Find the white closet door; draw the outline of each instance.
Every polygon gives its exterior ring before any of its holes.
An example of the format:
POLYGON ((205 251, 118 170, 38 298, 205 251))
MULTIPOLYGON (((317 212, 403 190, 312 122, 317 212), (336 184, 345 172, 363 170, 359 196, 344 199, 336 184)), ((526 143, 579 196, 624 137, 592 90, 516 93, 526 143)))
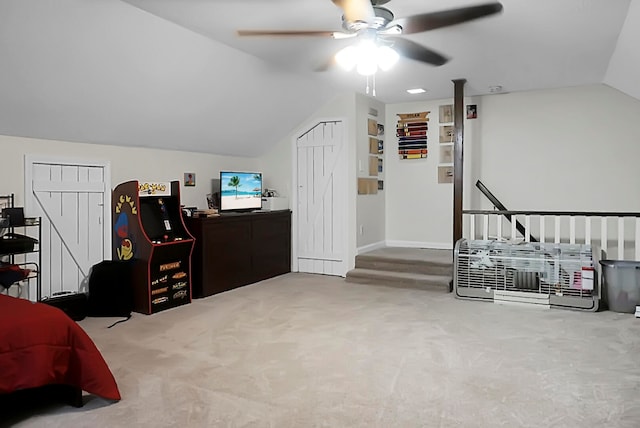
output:
MULTIPOLYGON (((91 266, 103 260, 111 258, 110 210, 111 202, 110 175, 110 165, 106 162, 77 161, 47 157, 37 157, 27 155, 25 159, 25 210, 29 215, 42 217, 41 267, 42 295, 47 296, 58 291, 77 291, 85 289, 91 266)), ((30 289, 29 297, 35 296, 30 289)))
POLYGON ((341 121, 321 122, 297 138, 297 253, 298 271, 342 276, 346 275, 345 251, 346 243, 345 235, 346 203, 346 151, 344 147, 343 124, 341 121))

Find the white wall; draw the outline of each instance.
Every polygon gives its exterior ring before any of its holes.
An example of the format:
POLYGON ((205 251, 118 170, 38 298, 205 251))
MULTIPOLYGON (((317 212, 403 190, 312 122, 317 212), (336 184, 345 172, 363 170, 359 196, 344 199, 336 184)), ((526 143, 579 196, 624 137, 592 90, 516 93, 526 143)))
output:
POLYGON ((252 158, 230 157, 198 153, 142 148, 129 148, 105 145, 77 143, 7 136, 0 135, 0 194, 16 193, 16 204, 24 205, 24 154, 43 155, 52 155, 74 159, 96 159, 110 162, 112 179, 111 188, 122 182, 131 180, 152 181, 170 181, 177 180, 183 183, 184 172, 192 172, 196 174, 196 187, 181 187, 181 203, 187 206, 195 206, 206 209, 206 194, 212 191, 212 178, 217 178, 220 169, 236 169, 252 170, 258 167, 258 159, 252 158))
MULTIPOLYGON (((385 228, 385 190, 371 195, 357 195, 356 220, 356 229, 351 231, 357 235, 356 244, 360 250, 384 245, 386 233, 385 228)), ((354 125, 356 130, 356 161, 354 165, 357 170, 357 177, 375 178, 369 175, 369 151, 368 118, 384 124, 385 120, 385 105, 374 98, 358 94, 356 98, 356 121, 354 125), (371 107, 379 112, 377 118, 368 114, 371 107)), ((377 179, 384 180, 384 173, 377 179)))
MULTIPOLYGON (((549 210, 640 211, 640 199, 636 194, 640 179, 640 101, 605 85, 590 86, 487 96, 465 100, 478 105, 478 119, 465 121, 465 208, 490 208, 489 204, 473 185, 479 178, 511 210, 549 210)), ((347 124, 348 188, 348 260, 352 268, 357 248, 379 240, 380 223, 384 222, 384 239, 392 245, 452 247, 452 184, 437 184, 438 146, 438 106, 453 102, 447 100, 389 105, 385 107, 384 195, 384 213, 376 210, 379 197, 357 196, 357 159, 364 155, 367 111, 372 100, 352 94, 343 94, 311 116, 318 119, 343 118, 347 124), (425 160, 398 160, 395 133, 396 114, 430 110, 429 157, 425 160), (357 237, 358 222, 365 224, 365 236, 357 237)), ((182 204, 205 207, 205 194, 211 192, 211 180, 222 169, 262 170, 265 175, 265 184, 291 198, 291 174, 293 139, 301 129, 293 131, 272 151, 261 158, 242 158, 174 151, 134 148, 0 136, 0 194, 16 193, 18 205, 24 203, 23 154, 44 154, 110 161, 112 169, 112 186, 131 179, 168 181, 182 180, 184 172, 195 172, 197 177, 197 187, 183 188, 182 204)))
MULTIPOLYGON (((478 104, 478 119, 465 121, 464 209, 492 209, 491 203, 474 187, 478 178, 511 210, 619 211, 640 212, 640 198, 636 197, 640 181, 640 101, 605 85, 579 87, 484 96, 466 100, 465 104, 478 104)), ((438 102, 386 105, 386 129, 393 129, 397 114, 430 110, 429 159, 402 162, 393 151, 396 140, 387 137, 385 152, 386 217, 387 241, 394 244, 440 247, 452 245, 452 185, 437 184, 437 105, 452 102, 445 100, 438 102)))
MULTIPOLYGON (((637 196, 637 189, 640 182, 640 101, 604 85, 579 87, 489 96, 482 98, 482 127, 472 144, 478 145, 479 169, 475 174, 510 210, 547 210, 640 211, 640 200, 637 196)), ((482 204, 473 203, 476 208, 489 207, 481 198, 482 204)))
MULTIPOLYGON (((384 161, 385 169, 386 215, 386 240, 389 245, 398 246, 409 246, 433 248, 452 248, 453 224, 452 220, 453 200, 453 184, 438 184, 438 167, 440 163, 439 142, 439 106, 453 104, 453 99, 386 105, 386 131, 384 161), (398 148, 395 130, 398 118, 397 114, 422 112, 429 111, 428 148, 428 157, 424 159, 409 159, 401 160, 398 155, 398 148)), ((479 125, 480 119, 465 120, 465 163, 464 176, 465 188, 469 187, 473 154, 472 137, 479 125)), ((478 104, 478 99, 467 98, 465 104, 478 104)), ((478 105, 479 117, 483 114, 481 106, 478 105)))
POLYGON ((0 57, 3 65, 0 80, 0 134, 70 141, 128 145, 185 150, 237 156, 257 156, 266 152, 288 130, 329 99, 336 90, 306 75, 287 71, 164 19, 121 1, 89 0, 26 1, 20 0, 1 0, 0 5, 0 57))
POLYGON ((638 48, 638 40, 640 40, 640 0, 633 0, 630 4, 624 25, 620 33, 616 47, 612 56, 603 82, 614 87, 640 100, 640 81, 638 77, 640 74, 640 51, 638 48))
MULTIPOLYGON (((357 136, 356 131, 356 93, 343 93, 319 109, 283 139, 279 143, 273 150, 260 158, 259 167, 263 171, 267 187, 276 189, 280 194, 289 198, 290 207, 295 210, 292 204, 294 200, 292 185, 293 156, 296 139, 321 120, 343 120, 347 130, 347 135, 345 143, 348 169, 347 174, 347 215, 344 229, 348 231, 346 257, 348 271, 354 267, 356 251, 356 197, 357 193, 356 182, 356 169, 355 165, 357 136)), ((294 232, 292 247, 295 255, 297 244, 294 232)), ((293 220, 293 229, 296 230, 296 219, 294 213, 293 220)), ((293 269, 298 268, 294 259, 293 269)))

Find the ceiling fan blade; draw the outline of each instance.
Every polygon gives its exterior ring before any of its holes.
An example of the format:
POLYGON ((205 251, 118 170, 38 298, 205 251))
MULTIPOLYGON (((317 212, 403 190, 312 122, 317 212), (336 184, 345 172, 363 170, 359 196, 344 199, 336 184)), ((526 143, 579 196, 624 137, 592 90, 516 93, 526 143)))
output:
POLYGON ((372 22, 376 16, 372 5, 371 0, 332 0, 334 4, 335 4, 343 10, 345 20, 352 22, 372 22))
POLYGON ((336 64, 335 57, 331 55, 331 58, 327 60, 320 64, 317 64, 313 71, 318 72, 324 72, 329 70, 333 68, 336 64))
POLYGON ((393 49, 397 51, 402 56, 418 61, 438 66, 445 64, 449 59, 438 53, 414 42, 403 38, 393 38, 393 49))
POLYGON ((303 31, 289 30, 282 31, 276 30, 238 30, 237 33, 240 36, 266 36, 281 37, 300 36, 323 37, 340 38, 344 38, 343 34, 346 36, 346 33, 335 32, 333 31, 311 31, 301 30, 303 31))
POLYGON ((465 7, 430 13, 415 15, 393 21, 394 25, 400 25, 403 29, 403 34, 410 34, 417 33, 454 25, 501 12, 503 8, 502 4, 497 2, 480 5, 465 7))

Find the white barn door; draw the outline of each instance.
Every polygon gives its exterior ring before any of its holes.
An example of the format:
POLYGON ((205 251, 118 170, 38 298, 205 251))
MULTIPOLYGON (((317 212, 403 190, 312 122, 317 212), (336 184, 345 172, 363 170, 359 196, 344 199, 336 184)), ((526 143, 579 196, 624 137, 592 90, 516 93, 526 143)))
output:
POLYGON ((42 217, 41 271, 42 296, 48 296, 59 291, 77 291, 86 289, 89 272, 93 265, 103 260, 111 258, 110 226, 111 222, 110 211, 111 204, 110 169, 109 162, 70 161, 48 157, 38 157, 26 155, 25 160, 25 210, 29 215, 42 217))
POLYGON ((319 123, 296 139, 297 183, 296 239, 298 272, 302 272, 346 276, 346 263, 345 259, 346 241, 345 221, 347 216, 346 195, 346 151, 344 147, 344 126, 342 121, 328 121, 319 123))

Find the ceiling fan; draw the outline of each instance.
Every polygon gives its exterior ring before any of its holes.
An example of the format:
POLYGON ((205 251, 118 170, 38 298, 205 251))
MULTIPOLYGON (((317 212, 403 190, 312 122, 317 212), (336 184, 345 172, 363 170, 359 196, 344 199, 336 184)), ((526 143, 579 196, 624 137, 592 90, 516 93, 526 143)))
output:
MULTIPOLYGON (((399 36, 424 32, 469 21, 501 12, 503 8, 501 3, 495 2, 415 15, 395 20, 394 14, 388 9, 381 6, 390 0, 331 0, 343 10, 342 31, 248 30, 238 30, 238 36, 266 36, 295 37, 299 36, 328 37, 336 39, 355 38, 360 40, 359 51, 355 52, 352 46, 344 49, 336 54, 336 62, 346 61, 345 68, 357 65, 359 73, 365 75, 374 74, 378 68, 387 68, 384 62, 392 64, 401 56, 436 66, 444 65, 449 59, 434 50, 399 36), (362 60, 368 50, 371 55, 368 60, 362 60), (362 69, 359 61, 366 64, 362 69)), ((333 61, 317 69, 320 71, 327 69, 333 61)))

